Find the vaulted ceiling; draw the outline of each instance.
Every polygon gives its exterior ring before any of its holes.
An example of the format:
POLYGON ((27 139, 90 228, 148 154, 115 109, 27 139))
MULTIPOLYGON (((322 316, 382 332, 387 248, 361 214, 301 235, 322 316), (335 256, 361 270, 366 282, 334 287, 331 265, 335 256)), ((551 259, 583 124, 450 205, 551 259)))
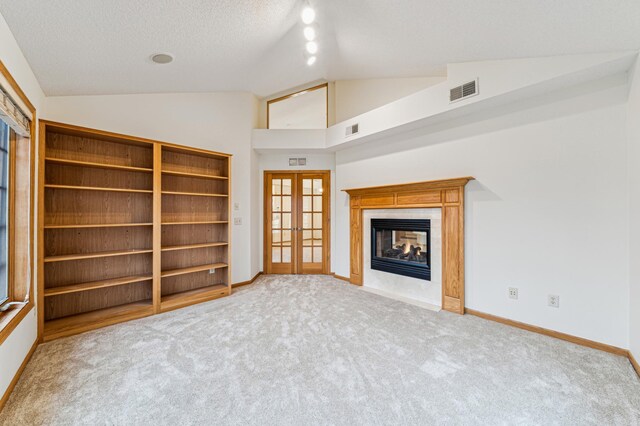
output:
POLYGON ((447 63, 470 61, 640 49, 640 0, 310 0, 318 15, 316 23, 320 48, 317 64, 306 66, 300 12, 304 4, 301 0, 0 0, 0 9, 47 95, 108 94, 166 92, 249 91, 264 96, 311 81, 364 78, 443 75, 447 63), (167 51, 175 56, 175 61, 167 65, 156 65, 150 61, 150 54, 167 51))

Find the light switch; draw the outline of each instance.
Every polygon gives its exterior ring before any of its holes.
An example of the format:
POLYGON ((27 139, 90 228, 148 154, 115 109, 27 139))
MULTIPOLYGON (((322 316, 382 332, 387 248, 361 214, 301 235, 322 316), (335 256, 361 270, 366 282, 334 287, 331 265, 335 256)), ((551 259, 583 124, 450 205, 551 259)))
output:
POLYGON ((234 220, 234 225, 242 225, 242 218, 240 217, 235 217, 234 220))

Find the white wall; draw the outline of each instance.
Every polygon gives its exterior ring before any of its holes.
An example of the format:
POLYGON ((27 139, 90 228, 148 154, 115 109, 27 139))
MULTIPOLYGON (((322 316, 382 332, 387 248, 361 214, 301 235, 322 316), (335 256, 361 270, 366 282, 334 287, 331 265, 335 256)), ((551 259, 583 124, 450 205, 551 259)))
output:
POLYGON ((640 363, 640 223, 637 222, 640 218, 640 61, 637 61, 635 67, 630 73, 631 89, 629 95, 627 117, 628 126, 629 148, 630 198, 630 230, 629 234, 630 250, 630 269, 629 273, 630 285, 629 307, 630 311, 630 344, 629 348, 636 360, 640 363))
POLYGON ((260 189, 258 197, 259 213, 259 232, 257 236, 258 240, 260 270, 263 270, 264 236, 264 172, 266 171, 299 170, 331 170, 331 177, 330 222, 331 222, 330 239, 332 245, 331 256, 331 272, 333 272, 335 263, 335 250, 333 247, 336 229, 335 225, 336 211, 334 200, 336 191, 335 154, 323 154, 283 153, 281 154, 259 154, 259 169, 258 184, 260 189), (294 158, 306 158, 307 162, 306 166, 300 166, 290 167, 288 161, 289 157, 294 158))
MULTIPOLYGON (((626 126, 627 78, 621 74, 610 78, 499 108, 484 120, 464 121, 441 132, 426 134, 413 132, 404 137, 388 138, 336 153, 337 189, 468 176, 477 178, 466 187, 466 307, 621 347, 628 346, 628 259, 627 234, 628 204, 626 126), (547 307, 547 294, 560 295, 560 309, 547 307), (519 288, 519 300, 508 299, 507 290, 511 286, 519 288)), ((347 194, 337 192, 336 208, 335 273, 349 275, 349 215, 347 194)))
MULTIPOLYGON (((37 305, 21 322, 13 332, 0 346, 0 396, 2 396, 37 338, 37 305)), ((36 114, 40 114, 44 95, 28 63, 22 54, 3 17, 0 14, 0 59, 29 99, 36 109, 36 114)), ((36 295, 32 295, 36 301, 36 295)))
POLYGON ((338 123, 366 112, 426 88, 445 81, 446 77, 437 77, 399 78, 348 80, 339 80, 335 82, 335 122, 338 123))
POLYGON ((212 93, 208 94, 156 94, 93 96, 51 97, 46 98, 43 118, 56 121, 212 150, 232 154, 232 203, 240 203, 240 210, 232 212, 234 217, 243 218, 242 225, 232 226, 232 283, 248 280, 258 272, 255 260, 258 250, 252 237, 252 218, 256 208, 256 186, 252 182, 252 164, 257 164, 251 146, 251 132, 256 120, 256 101, 254 95, 247 93, 212 93))

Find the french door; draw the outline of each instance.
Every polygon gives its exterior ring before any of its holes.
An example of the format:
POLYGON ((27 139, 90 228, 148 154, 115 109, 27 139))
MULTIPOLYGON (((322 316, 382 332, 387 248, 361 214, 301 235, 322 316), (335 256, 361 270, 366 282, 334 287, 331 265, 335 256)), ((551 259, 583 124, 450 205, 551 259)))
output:
POLYGON ((330 171, 271 172, 267 171, 264 178, 265 208, 264 265, 265 273, 278 274, 328 274, 330 269, 329 231, 330 215, 329 211, 330 189, 330 171))

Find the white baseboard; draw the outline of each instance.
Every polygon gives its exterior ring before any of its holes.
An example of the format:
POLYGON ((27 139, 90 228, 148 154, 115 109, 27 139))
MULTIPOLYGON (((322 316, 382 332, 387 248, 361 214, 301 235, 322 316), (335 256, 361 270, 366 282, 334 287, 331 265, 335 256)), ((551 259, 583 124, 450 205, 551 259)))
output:
POLYGON ((369 287, 363 286, 358 287, 362 290, 385 297, 399 301, 433 311, 438 312, 442 309, 440 306, 426 302, 397 295, 392 293, 377 289, 369 287))

